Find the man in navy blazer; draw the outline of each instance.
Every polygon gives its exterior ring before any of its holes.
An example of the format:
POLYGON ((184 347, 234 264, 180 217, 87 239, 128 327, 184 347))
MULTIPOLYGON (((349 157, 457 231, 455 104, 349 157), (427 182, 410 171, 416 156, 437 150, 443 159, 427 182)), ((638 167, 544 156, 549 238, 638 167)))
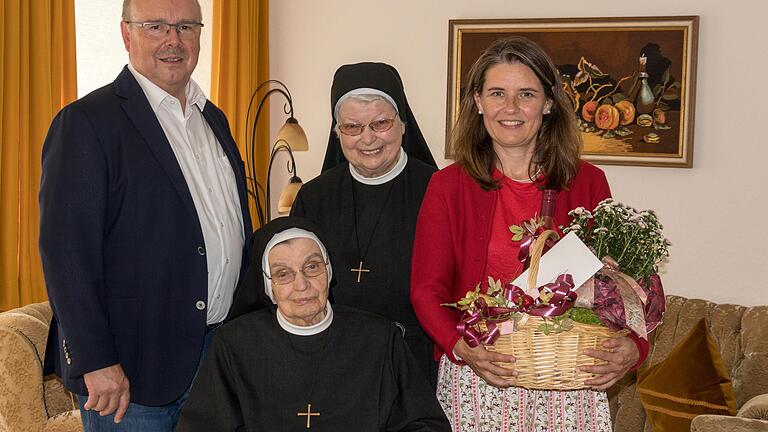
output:
POLYGON ((102 87, 61 110, 53 121, 44 145, 40 200, 40 253, 53 314, 45 362, 80 399, 85 430, 172 430, 215 327, 227 315, 245 257, 244 249, 252 232, 248 209, 244 166, 223 113, 208 100, 190 77, 197 63, 202 16, 197 0, 125 0, 121 30, 130 61, 112 84, 102 87))

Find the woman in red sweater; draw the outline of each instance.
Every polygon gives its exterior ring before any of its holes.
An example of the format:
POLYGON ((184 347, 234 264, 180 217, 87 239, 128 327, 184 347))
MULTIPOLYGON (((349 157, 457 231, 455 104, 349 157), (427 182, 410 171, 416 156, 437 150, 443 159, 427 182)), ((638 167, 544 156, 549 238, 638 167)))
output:
POLYGON ((508 227, 534 217, 539 211, 543 189, 558 190, 555 221, 558 226, 567 224, 569 210, 579 206, 592 208, 611 195, 604 173, 600 169, 579 159, 581 141, 570 100, 564 91, 557 70, 549 57, 539 46, 524 38, 514 37, 498 41, 484 52, 471 69, 451 143, 456 163, 434 174, 429 184, 418 218, 413 257, 411 299, 419 321, 436 344, 436 356, 440 361, 438 397, 456 431, 556 430, 579 431, 611 431, 610 416, 605 390, 632 368, 642 362, 647 354, 647 342, 631 337, 609 339, 603 347, 611 352, 588 350, 587 354, 608 361, 607 365, 583 367, 598 376, 585 382, 592 389, 572 391, 543 391, 514 387, 507 378, 517 376, 515 369, 498 366, 492 362, 514 362, 514 357, 486 350, 483 346, 470 347, 455 330, 460 314, 439 304, 455 302, 489 276, 504 281, 511 281, 524 270, 517 258, 520 243, 512 241, 508 227))

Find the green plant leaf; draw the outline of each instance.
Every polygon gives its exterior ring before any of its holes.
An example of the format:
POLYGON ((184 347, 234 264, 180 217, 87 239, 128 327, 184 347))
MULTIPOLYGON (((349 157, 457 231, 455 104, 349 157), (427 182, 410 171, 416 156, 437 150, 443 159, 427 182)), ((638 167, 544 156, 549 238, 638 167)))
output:
POLYGON ((520 241, 523 237, 525 233, 525 229, 520 226, 516 225, 512 225, 508 227, 510 231, 513 235, 512 240, 515 241, 520 241))
POLYGON ((546 323, 542 323, 538 326, 537 331, 543 332, 545 335, 549 335, 551 330, 551 326, 545 322, 546 323))
POLYGON ((572 320, 568 318, 564 318, 559 324, 560 330, 563 331, 568 331, 572 329, 574 325, 572 320))
POLYGON ((499 292, 501 292, 502 289, 500 280, 495 280, 490 276, 488 276, 488 286, 487 295, 492 296, 499 292))

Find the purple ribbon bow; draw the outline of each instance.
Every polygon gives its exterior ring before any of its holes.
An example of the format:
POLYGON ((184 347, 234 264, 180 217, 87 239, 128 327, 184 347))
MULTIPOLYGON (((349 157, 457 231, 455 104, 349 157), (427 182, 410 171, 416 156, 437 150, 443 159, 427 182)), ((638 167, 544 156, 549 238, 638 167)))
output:
POLYGON ((577 295, 574 289, 574 283, 571 274, 566 273, 558 276, 555 282, 546 284, 539 288, 540 295, 549 292, 553 293, 551 299, 546 303, 538 300, 536 307, 526 312, 532 315, 542 317, 560 316, 572 307, 577 298, 577 295))

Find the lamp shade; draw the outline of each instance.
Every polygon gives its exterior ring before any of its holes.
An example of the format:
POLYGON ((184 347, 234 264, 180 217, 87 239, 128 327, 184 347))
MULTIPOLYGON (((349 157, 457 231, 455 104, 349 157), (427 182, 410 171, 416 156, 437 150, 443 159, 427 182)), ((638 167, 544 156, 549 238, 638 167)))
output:
POLYGON ((298 193, 303 184, 300 178, 296 176, 292 176, 288 184, 283 189, 278 201, 278 213, 282 215, 288 214, 290 211, 298 193))
POLYGON ((305 133, 302 128, 294 117, 290 117, 277 133, 276 141, 283 140, 289 144, 292 151, 308 151, 308 141, 305 133))

